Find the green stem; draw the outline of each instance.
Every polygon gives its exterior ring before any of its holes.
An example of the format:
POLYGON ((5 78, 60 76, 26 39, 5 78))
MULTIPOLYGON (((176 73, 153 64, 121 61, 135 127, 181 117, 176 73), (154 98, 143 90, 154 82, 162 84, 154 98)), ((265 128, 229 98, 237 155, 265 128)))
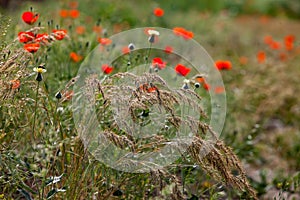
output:
POLYGON ((34 139, 36 139, 35 128, 36 119, 37 113, 38 100, 38 96, 39 86, 40 82, 38 80, 38 84, 36 90, 36 98, 35 102, 34 115, 33 123, 32 134, 34 137, 34 139))
POLYGON ((58 118, 58 112, 57 111, 59 103, 59 102, 58 98, 55 106, 54 114, 55 112, 54 117, 54 125, 55 131, 56 131, 59 124, 57 123, 59 123, 58 118))
MULTIPOLYGON (((147 67, 149 63, 149 59, 151 51, 152 45, 152 43, 150 43, 146 57, 147 60, 146 61, 145 67, 147 67)), ((146 69, 145 70, 146 72, 146 69)))
POLYGON ((59 101, 58 99, 56 104, 55 111, 55 130, 59 129, 60 137, 62 144, 61 150, 62 154, 62 158, 61 165, 63 173, 64 171, 64 166, 67 159, 66 158, 65 147, 64 140, 64 136, 62 128, 62 125, 60 123, 60 116, 57 110, 58 109, 59 101))

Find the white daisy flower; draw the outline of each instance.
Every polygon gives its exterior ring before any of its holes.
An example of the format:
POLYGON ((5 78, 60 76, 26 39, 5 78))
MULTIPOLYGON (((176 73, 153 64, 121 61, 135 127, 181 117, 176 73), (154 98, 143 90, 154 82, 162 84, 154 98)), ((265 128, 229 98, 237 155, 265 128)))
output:
POLYGON ((151 29, 149 30, 148 31, 149 36, 150 35, 154 35, 159 36, 160 34, 158 31, 151 29))

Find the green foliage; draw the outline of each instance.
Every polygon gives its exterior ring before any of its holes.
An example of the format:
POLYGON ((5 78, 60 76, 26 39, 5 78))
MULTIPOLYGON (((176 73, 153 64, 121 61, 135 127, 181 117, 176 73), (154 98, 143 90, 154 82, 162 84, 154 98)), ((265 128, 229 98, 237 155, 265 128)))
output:
MULTIPOLYGON (((48 6, 37 5, 42 20, 43 31, 48 32, 58 24, 61 28, 67 29, 69 37, 61 41, 56 41, 49 46, 44 46, 35 54, 24 53, 22 44, 6 40, 6 32, 10 38, 17 38, 17 32, 28 28, 17 20, 10 22, 9 18, 1 15, 0 26, 1 55, 0 92, 0 197, 18 199, 36 199, 40 198, 65 199, 92 199, 117 198, 128 199, 159 198, 159 195, 171 196, 175 189, 191 199, 247 198, 247 194, 225 185, 205 172, 189 155, 185 155, 165 171, 148 174, 134 174, 118 172, 94 160, 84 148, 77 135, 72 117, 72 105, 66 93, 72 91, 72 82, 81 63, 72 61, 69 56, 72 51, 84 57, 98 45, 97 38, 113 35, 113 25, 124 25, 123 29, 139 26, 156 26, 173 27, 179 24, 192 27, 200 42, 207 48, 214 59, 230 59, 234 68, 228 73, 221 72, 226 86, 228 106, 228 115, 223 133, 225 141, 243 161, 259 173, 258 179, 251 179, 251 184, 262 198, 270 188, 283 192, 295 193, 299 192, 300 178, 299 174, 289 175, 300 169, 299 156, 300 149, 299 144, 299 97, 294 94, 299 94, 299 69, 296 67, 299 59, 296 49, 289 52, 287 61, 283 62, 278 59, 276 51, 268 52, 268 63, 258 64, 255 59, 256 51, 266 48, 260 43, 265 33, 270 34, 268 25, 256 26, 247 21, 239 23, 240 18, 231 18, 240 14, 252 14, 285 15, 292 17, 299 17, 298 0, 284 1, 250 1, 246 0, 224 1, 144 1, 140 3, 133 1, 80 1, 81 18, 75 19, 62 19, 57 16, 58 10, 68 7, 66 2, 55 5, 48 3, 55 11, 48 16, 48 6), (35 96, 37 85, 32 69, 44 62, 46 63, 47 70, 39 88, 38 101, 35 96), (282 129, 268 129, 265 123, 274 118, 279 118, 283 125, 282 129), (157 19, 152 15, 152 7, 161 6, 165 11, 165 17, 157 19), (268 166, 268 156, 263 152, 271 152, 280 161, 278 165, 268 166), (100 17, 101 25, 106 32, 99 35, 91 30, 100 17), (37 101, 36 124, 36 138, 32 135, 33 117, 36 100, 37 101), (21 87, 13 91, 11 81, 17 79, 21 81, 21 87), (87 30, 82 36, 76 33, 77 26, 84 26, 87 30), (243 65, 239 63, 239 56, 247 56, 249 62, 243 65), (285 172, 277 174, 277 169, 282 165, 287 166, 285 172), (11 22, 16 29, 7 33, 8 26, 11 22), (227 9, 230 15, 218 15, 223 9, 227 9), (9 68, 4 70, 3 63, 7 63, 13 60, 9 68), (62 99, 56 99, 55 95, 59 90, 62 94, 62 99), (52 20, 53 24, 49 28, 46 22, 52 20), (271 179, 266 172, 274 173, 271 179), (248 24, 241 30, 241 24, 248 24)), ((276 39, 281 41, 285 34, 294 33, 285 27, 283 22, 281 30, 275 33, 276 39)), ((96 104, 104 105, 103 96, 99 94, 96 104)), ((218 159, 214 159, 216 165, 221 163, 218 159)), ((103 128, 108 128, 110 124, 105 124, 103 128)))
POLYGON ((4 15, 0 13, 0 52, 1 52, 3 48, 7 45, 5 41, 6 36, 8 28, 9 28, 10 24, 10 19, 6 16, 4 16, 4 15))

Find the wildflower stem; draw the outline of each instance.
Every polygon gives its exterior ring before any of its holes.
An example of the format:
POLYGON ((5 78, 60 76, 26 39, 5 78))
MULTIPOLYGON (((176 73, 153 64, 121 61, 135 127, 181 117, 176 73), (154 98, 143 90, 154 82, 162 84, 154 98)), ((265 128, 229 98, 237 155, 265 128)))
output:
MULTIPOLYGON (((152 47, 152 43, 150 43, 146 56, 146 62, 145 66, 146 68, 148 66, 149 62, 149 58, 151 51, 152 47)), ((146 69, 145 67, 145 72, 146 70, 146 69)))
POLYGON ((57 108, 58 109, 59 102, 58 98, 55 106, 55 109, 54 114, 55 112, 54 121, 55 119, 54 123, 55 129, 56 131, 59 125, 58 116, 57 108))
POLYGON ((33 121, 32 134, 34 137, 34 139, 36 139, 35 128, 36 119, 37 113, 38 99, 38 95, 40 83, 38 80, 37 84, 36 93, 35 105, 34 110, 34 117, 33 121))
POLYGON ((70 63, 70 58, 67 65, 68 73, 68 79, 71 79, 72 78, 71 74, 70 63))
POLYGON ((130 51, 129 53, 129 57, 126 69, 126 72, 128 72, 129 65, 130 67, 132 65, 131 61, 132 63, 132 56, 130 51))
POLYGON ((58 98, 56 103, 55 110, 55 115, 54 117, 55 121, 54 125, 55 127, 55 131, 59 131, 60 135, 60 137, 62 144, 61 148, 62 156, 62 164, 61 168, 62 166, 62 171, 64 171, 64 167, 66 158, 65 151, 65 145, 63 141, 64 140, 64 136, 61 124, 60 123, 60 118, 58 110, 59 100, 58 98))

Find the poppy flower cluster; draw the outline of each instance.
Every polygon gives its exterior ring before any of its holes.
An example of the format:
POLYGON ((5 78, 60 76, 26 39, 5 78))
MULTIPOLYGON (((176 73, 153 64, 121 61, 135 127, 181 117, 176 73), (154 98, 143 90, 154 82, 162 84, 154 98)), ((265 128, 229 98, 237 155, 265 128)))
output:
POLYGON ((272 36, 268 35, 264 37, 264 43, 268 45, 272 49, 280 49, 281 47, 285 47, 285 49, 289 51, 293 49, 295 40, 295 36, 293 35, 287 35, 283 38, 283 42, 281 43, 274 40, 272 36))
POLYGON ((79 17, 80 16, 80 12, 81 11, 77 10, 78 4, 78 2, 74 1, 75 2, 70 2, 69 5, 69 9, 63 9, 59 11, 59 15, 63 18, 70 18, 75 19, 79 17))
MULTIPOLYGON (((52 41, 57 40, 61 40, 66 36, 67 32, 66 30, 61 30, 63 29, 57 30, 53 30, 51 34, 45 33, 36 33, 36 30, 32 29, 30 29, 34 31, 22 31, 18 33, 18 38, 19 42, 24 44, 23 48, 29 52, 34 53, 38 51, 41 45, 49 45, 52 41)), ((26 23, 30 25, 33 25, 37 20, 39 16, 39 14, 34 14, 33 12, 27 11, 22 14, 22 20, 26 23)))
MULTIPOLYGON (((284 37, 282 42, 277 41, 270 35, 266 35, 263 39, 264 44, 265 44, 272 50, 276 50, 278 55, 278 57, 281 61, 285 61, 287 59, 288 55, 287 56, 288 51, 294 50, 292 49, 294 48, 295 36, 293 35, 287 35, 284 37)), ((258 63, 264 63, 266 59, 267 54, 263 51, 259 51, 257 54, 257 59, 258 63)))
POLYGON ((156 92, 158 90, 156 86, 154 86, 151 82, 150 84, 146 83, 141 85, 140 85, 138 89, 138 91, 146 92, 149 93, 156 92))
POLYGON ((270 47, 271 49, 276 50, 280 49, 281 47, 281 46, 280 42, 274 40, 272 36, 268 35, 264 37, 264 43, 270 47))
POLYGON ((194 37, 194 33, 185 29, 186 28, 180 27, 176 27, 172 29, 174 30, 173 31, 175 35, 182 37, 187 40, 190 39, 192 39, 194 37))
POLYGON ((66 10, 67 9, 62 9, 61 11, 60 9, 59 15, 63 18, 70 18, 75 19, 79 17, 80 15, 80 11, 76 9, 66 10))

